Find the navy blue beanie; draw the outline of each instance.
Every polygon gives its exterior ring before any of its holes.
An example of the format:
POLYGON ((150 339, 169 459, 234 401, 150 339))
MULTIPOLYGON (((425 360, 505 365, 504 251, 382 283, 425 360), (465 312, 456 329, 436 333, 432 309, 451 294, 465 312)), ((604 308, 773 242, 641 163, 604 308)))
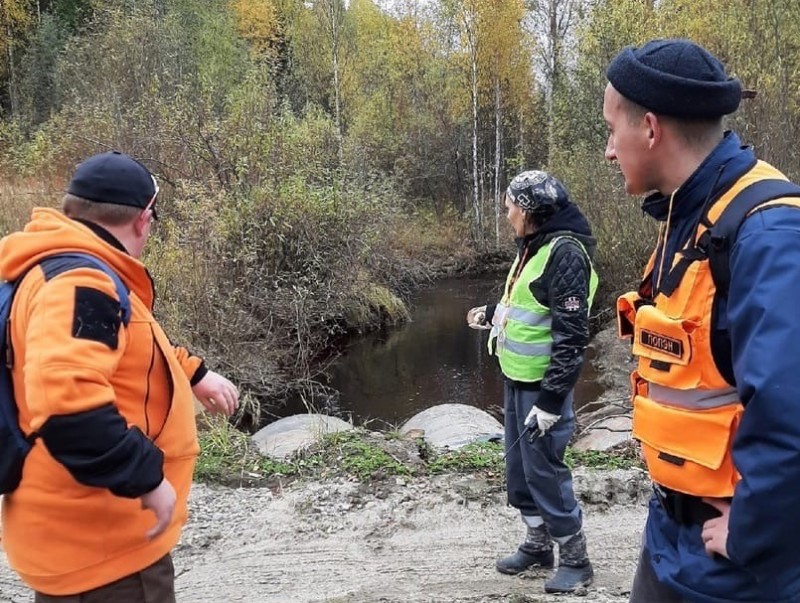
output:
POLYGON ((655 113, 680 118, 715 118, 735 112, 739 105, 742 95, 739 79, 728 77, 721 62, 704 48, 688 40, 682 39, 653 40, 638 48, 631 46, 624 48, 613 60, 607 70, 608 80, 621 95, 655 113))
POLYGON ((129 156, 116 151, 95 155, 85 160, 78 166, 68 187, 67 192, 76 196, 96 202, 130 206, 145 209, 156 194, 157 188, 155 179, 143 165, 129 156))

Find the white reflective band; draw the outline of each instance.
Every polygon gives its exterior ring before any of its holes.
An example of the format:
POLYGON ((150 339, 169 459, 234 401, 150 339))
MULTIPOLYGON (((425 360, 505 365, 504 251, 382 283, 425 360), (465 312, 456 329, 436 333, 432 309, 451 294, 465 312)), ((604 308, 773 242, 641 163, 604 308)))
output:
POLYGON ((540 314, 519 308, 515 307, 511 307, 508 312, 508 316, 509 320, 514 320, 533 327, 539 327, 543 326, 550 327, 552 322, 551 316, 548 314, 540 314))
POLYGON ((710 390, 683 390, 667 387, 652 383, 648 383, 649 398, 656 402, 689 409, 702 410, 717 408, 739 402, 737 390, 732 387, 710 390))
POLYGON ((496 306, 491 323, 496 326, 502 326, 506 319, 521 322, 529 326, 551 326, 552 320, 550 314, 540 314, 517 307, 512 307, 501 303, 496 306))
POLYGON ((502 327, 505 317, 509 310, 509 307, 504 304, 500 303, 496 307, 492 319, 492 324, 497 327, 502 327))
POLYGON ((519 355, 528 356, 550 356, 551 350, 551 343, 536 344, 524 343, 509 340, 508 338, 501 335, 499 339, 500 345, 506 350, 519 355))

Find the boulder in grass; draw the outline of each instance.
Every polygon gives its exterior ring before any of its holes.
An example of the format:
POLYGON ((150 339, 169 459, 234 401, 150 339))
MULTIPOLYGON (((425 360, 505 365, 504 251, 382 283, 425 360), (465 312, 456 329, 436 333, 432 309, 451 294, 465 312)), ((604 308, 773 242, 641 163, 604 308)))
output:
POLYGON ((592 424, 585 435, 581 436, 574 444, 575 449, 581 451, 606 451, 618 445, 631 439, 632 419, 628 416, 611 416, 602 419, 597 422, 592 424))
POLYGON ((415 430, 420 430, 425 441, 434 447, 441 448, 457 449, 471 443, 482 441, 502 440, 503 434, 503 426, 493 417, 485 411, 469 405, 448 403, 431 407, 416 414, 400 428, 400 434, 406 435, 415 430))
POLYGON ((253 440, 262 454, 280 460, 285 460, 298 451, 320 441, 323 436, 330 433, 353 430, 353 425, 339 418, 320 414, 301 414, 283 418, 268 425, 252 436, 253 440))

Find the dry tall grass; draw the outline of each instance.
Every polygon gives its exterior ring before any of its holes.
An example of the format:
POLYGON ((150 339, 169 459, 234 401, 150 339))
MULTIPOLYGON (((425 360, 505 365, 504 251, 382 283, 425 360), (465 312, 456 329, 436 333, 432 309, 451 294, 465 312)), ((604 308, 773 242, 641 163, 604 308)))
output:
POLYGON ((32 209, 37 206, 46 207, 60 207, 61 190, 58 185, 44 182, 26 181, 14 182, 0 178, 0 237, 22 228, 30 217, 32 209))

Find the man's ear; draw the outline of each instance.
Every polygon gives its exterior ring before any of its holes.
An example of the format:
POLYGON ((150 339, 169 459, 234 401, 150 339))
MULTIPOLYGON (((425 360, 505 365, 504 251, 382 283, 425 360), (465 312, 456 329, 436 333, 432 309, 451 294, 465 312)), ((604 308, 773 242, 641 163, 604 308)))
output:
POLYGON ((133 226, 136 236, 142 236, 145 232, 152 219, 152 211, 150 208, 139 213, 137 217, 133 223, 133 226))
POLYGON ((647 140, 649 149, 653 149, 660 142, 663 136, 663 126, 658 116, 651 112, 647 112, 644 117, 644 126, 646 129, 647 140))

